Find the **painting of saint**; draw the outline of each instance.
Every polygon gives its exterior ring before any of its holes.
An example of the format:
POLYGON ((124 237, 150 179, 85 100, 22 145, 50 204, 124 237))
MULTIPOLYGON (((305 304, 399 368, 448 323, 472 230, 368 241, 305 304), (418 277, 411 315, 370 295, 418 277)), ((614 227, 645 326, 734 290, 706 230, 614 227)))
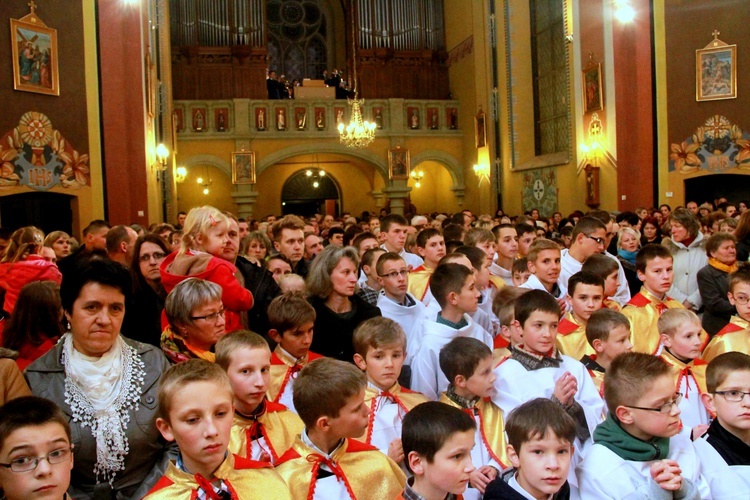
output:
POLYGON ((14 42, 12 48, 14 62, 13 66, 14 74, 14 89, 19 90, 54 95, 59 95, 59 70, 57 66, 57 31, 47 27, 41 22, 35 14, 31 14, 20 20, 11 20, 11 29, 14 42))

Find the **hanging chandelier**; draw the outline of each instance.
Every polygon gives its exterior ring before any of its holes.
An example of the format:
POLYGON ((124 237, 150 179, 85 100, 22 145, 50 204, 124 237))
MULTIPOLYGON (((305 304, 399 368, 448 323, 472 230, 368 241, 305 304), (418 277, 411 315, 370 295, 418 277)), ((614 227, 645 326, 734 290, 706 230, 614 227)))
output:
POLYGON ((351 108, 350 113, 350 120, 348 126, 341 123, 338 126, 340 137, 340 142, 350 148, 361 148, 366 147, 373 142, 375 135, 376 124, 363 119, 361 106, 365 103, 364 99, 358 99, 357 84, 357 61, 355 37, 355 15, 352 3, 352 9, 351 13, 352 21, 352 43, 353 65, 354 95, 354 99, 347 99, 351 108))

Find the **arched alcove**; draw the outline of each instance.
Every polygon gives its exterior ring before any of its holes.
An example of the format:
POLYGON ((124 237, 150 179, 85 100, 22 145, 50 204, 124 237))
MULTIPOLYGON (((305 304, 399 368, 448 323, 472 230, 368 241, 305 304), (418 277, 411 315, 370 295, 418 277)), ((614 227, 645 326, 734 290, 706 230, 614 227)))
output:
POLYGON ((426 160, 412 166, 412 172, 420 172, 424 174, 419 183, 417 188, 417 180, 413 177, 409 179, 407 185, 411 188, 410 195, 411 202, 415 205, 420 213, 442 212, 453 213, 460 211, 461 207, 458 198, 451 193, 451 189, 454 185, 450 170, 443 163, 433 160, 426 160))
POLYGON ((229 166, 208 158, 203 161, 194 157, 185 162, 187 173, 185 180, 177 184, 176 194, 177 198, 177 211, 187 211, 191 208, 208 204, 214 206, 220 210, 225 211, 236 212, 236 206, 231 194, 234 190, 231 180, 229 166), (204 195, 204 189, 208 189, 208 193, 204 195))
POLYGON ((750 175, 734 174, 715 174, 693 177, 685 180, 685 201, 679 200, 679 204, 683 205, 689 201, 695 201, 699 204, 706 201, 712 201, 719 197, 724 197, 729 200, 736 201, 750 198, 750 175))
POLYGON ((333 208, 338 216, 341 194, 338 184, 332 175, 323 169, 303 169, 291 175, 285 182, 282 188, 281 197, 283 214, 294 214, 307 216, 319 213, 327 213, 333 208))

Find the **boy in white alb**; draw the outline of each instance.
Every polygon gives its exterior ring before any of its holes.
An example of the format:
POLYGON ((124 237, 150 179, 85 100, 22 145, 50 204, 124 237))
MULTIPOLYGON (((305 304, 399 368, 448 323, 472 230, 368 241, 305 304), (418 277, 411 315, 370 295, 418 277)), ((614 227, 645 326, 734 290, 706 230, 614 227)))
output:
POLYGON ((408 223, 404 217, 398 214, 389 214, 381 220, 380 231, 379 236, 382 243, 381 247, 388 252, 393 252, 398 254, 403 258, 410 270, 418 268, 423 263, 423 259, 417 255, 407 252, 404 248, 406 242, 408 223))
POLYGON ((419 340, 415 334, 415 326, 418 331, 426 315, 426 306, 408 291, 409 271, 404 259, 394 252, 387 252, 379 257, 376 265, 377 279, 382 288, 376 304, 384 317, 391 319, 400 325, 406 336, 406 346, 414 350, 418 349, 419 340))
POLYGON ((435 316, 431 316, 425 319, 422 326, 422 338, 421 343, 411 362, 412 373, 411 388, 422 393, 431 400, 436 400, 441 392, 447 389, 449 382, 439 367, 439 350, 455 337, 474 337, 491 347, 493 342, 486 331, 474 323, 469 314, 476 311, 479 293, 475 286, 473 272, 462 264, 440 264, 433 274, 431 282, 431 289, 442 310, 435 316))
POLYGON ((406 471, 401 440, 402 421, 405 415, 417 405, 428 400, 423 395, 402 387, 397 380, 405 360, 406 337, 401 327, 393 320, 383 317, 376 317, 361 323, 353 333, 354 363, 367 375, 367 387, 365 391, 365 403, 369 410, 367 430, 359 440, 376 447, 386 454, 406 471))
MULTIPOLYGON (((477 312, 471 315, 475 322, 479 324, 494 338, 498 333, 500 329, 500 324, 492 309, 493 300, 496 293, 499 289, 491 280, 489 268, 492 261, 487 257, 485 252, 480 247, 463 245, 455 249, 455 253, 466 256, 469 260, 474 271, 475 281, 475 286, 481 293, 478 303, 477 312)), ((503 289, 505 286, 503 281, 499 286, 503 289)), ((489 231, 485 231, 490 235, 493 234, 489 231)))
POLYGON ((720 355, 709 363, 706 373, 707 392, 701 396, 707 408, 717 416, 711 423, 706 434, 693 442, 705 469, 704 475, 709 484, 713 498, 742 498, 750 489, 750 410, 750 356, 740 352, 729 352, 720 355))
POLYGON ((517 232, 514 226, 510 224, 501 224, 494 227, 492 231, 496 238, 496 258, 489 269, 492 275, 502 278, 508 286, 515 286, 512 279, 513 273, 513 263, 517 256, 518 252, 517 232))
POLYGON ((616 357, 607 371, 604 389, 609 413, 605 421, 596 428, 593 436, 594 444, 588 447, 576 471, 581 498, 604 499, 651 498, 708 499, 712 497, 703 474, 702 460, 687 436, 680 434, 680 395, 674 393, 674 383, 669 367, 663 360, 648 354, 629 352, 616 357))
POLYGON ((555 341, 559 319, 559 307, 557 302, 549 293, 539 290, 531 290, 514 303, 514 325, 521 330, 521 342, 511 352, 510 357, 502 361, 495 369, 496 376, 494 402, 507 414, 526 401, 539 397, 548 398, 560 404, 577 423, 577 433, 576 450, 581 450, 587 443, 596 426, 601 422, 604 404, 592 380, 583 364, 572 358, 559 354, 555 347, 555 341))
POLYGON ((526 282, 519 286, 523 288, 543 290, 551 294, 563 308, 567 307, 565 300, 567 292, 567 283, 560 279, 561 265, 561 254, 559 246, 551 240, 541 238, 534 241, 529 247, 527 258, 527 263, 530 274, 526 282))

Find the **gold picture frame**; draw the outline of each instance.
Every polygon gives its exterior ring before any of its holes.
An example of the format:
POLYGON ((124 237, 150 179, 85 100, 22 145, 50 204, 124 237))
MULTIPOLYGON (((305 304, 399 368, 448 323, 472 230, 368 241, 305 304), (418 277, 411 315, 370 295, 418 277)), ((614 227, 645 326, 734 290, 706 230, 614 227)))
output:
POLYGON ((398 144, 396 147, 389 150, 388 158, 389 162, 389 176, 390 180, 408 180, 410 173, 410 158, 408 149, 404 148, 398 144))
POLYGON ((251 151, 241 151, 232 153, 232 184, 256 184, 255 156, 255 152, 251 151))
POLYGON ((601 63, 593 63, 582 70, 582 88, 583 96, 584 114, 604 109, 602 75, 601 63))
POLYGON ((18 20, 10 18, 11 44, 12 48, 14 85, 15 90, 56 96, 60 95, 59 79, 57 30, 47 27, 35 13, 35 6, 32 6, 32 12, 18 20))
POLYGON ((702 49, 696 50, 696 98, 697 102, 730 99, 737 98, 737 46, 727 44, 717 38, 718 32, 714 31, 714 40, 702 49))
POLYGON ((480 105, 479 111, 475 117, 475 144, 476 148, 484 147, 487 145, 486 124, 486 116, 482 109, 480 105))

